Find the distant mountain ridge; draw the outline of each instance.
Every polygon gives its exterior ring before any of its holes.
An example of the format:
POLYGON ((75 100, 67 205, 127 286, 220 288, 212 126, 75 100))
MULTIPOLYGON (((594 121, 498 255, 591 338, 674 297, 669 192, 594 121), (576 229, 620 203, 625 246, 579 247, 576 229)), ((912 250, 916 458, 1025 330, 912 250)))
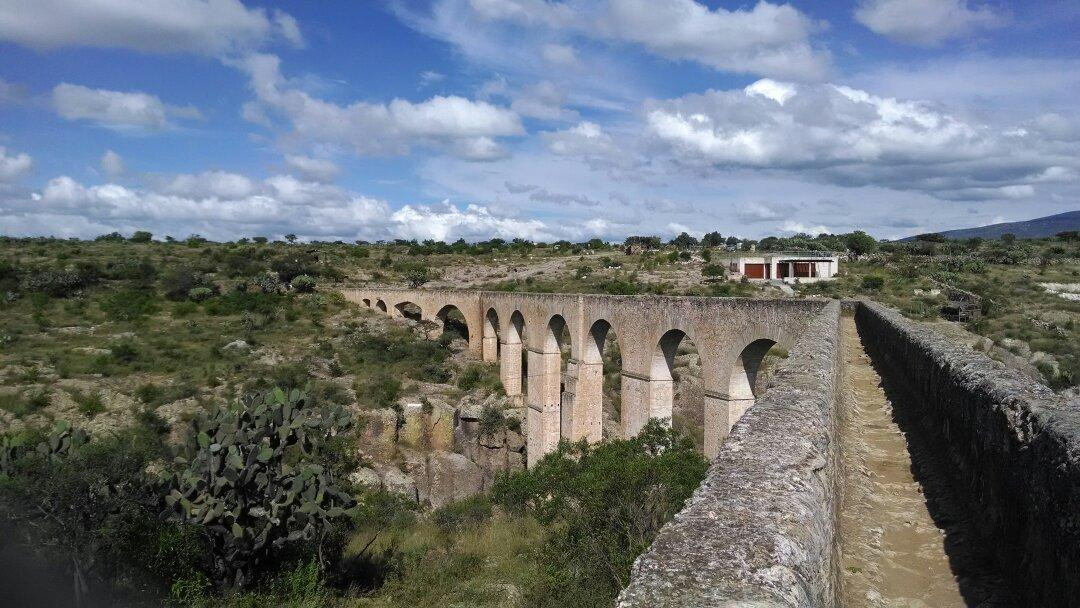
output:
MULTIPOLYGON (((1010 233, 1019 238, 1040 238, 1053 236, 1060 232, 1072 230, 1080 230, 1080 209, 1059 214, 1023 221, 992 224, 985 226, 944 231, 936 233, 951 239, 965 239, 978 237, 989 239, 1000 238, 1003 234, 1010 233)), ((901 240, 911 240, 916 237, 912 236, 901 240)))

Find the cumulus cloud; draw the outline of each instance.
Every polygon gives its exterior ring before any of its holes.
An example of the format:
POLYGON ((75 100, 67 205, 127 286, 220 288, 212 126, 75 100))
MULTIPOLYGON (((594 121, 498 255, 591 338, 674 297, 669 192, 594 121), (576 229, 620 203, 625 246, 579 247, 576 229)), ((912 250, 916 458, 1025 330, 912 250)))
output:
MULTIPOLYGON (((435 205, 407 205, 395 211, 383 200, 363 196, 329 184, 305 181, 289 175, 276 175, 261 181, 225 171, 209 171, 196 174, 183 174, 157 180, 144 187, 130 187, 112 183, 86 185, 68 176, 55 177, 36 192, 0 192, 0 224, 8 235, 52 234, 85 238, 116 230, 127 233, 140 229, 179 236, 195 233, 221 240, 261 234, 278 236, 293 233, 304 239, 376 240, 397 238, 478 239, 489 237, 543 239, 554 239, 554 232, 540 220, 516 218, 498 214, 481 205, 456 206, 448 202, 435 205)), ((0 149, 0 160, 7 156, 0 149)))
POLYGON ((880 97, 847 86, 780 83, 766 80, 739 90, 705 92, 648 104, 645 117, 649 134, 681 163, 691 167, 748 168, 758 170, 783 170, 836 184, 850 186, 878 185, 903 190, 920 190, 944 199, 957 198, 966 200, 1030 196, 1034 191, 1029 186, 1053 167, 1076 167, 1077 142, 1052 143, 1033 129, 1000 128, 968 120, 927 103, 880 97))
POLYGON ((560 121, 572 121, 578 119, 578 112, 564 107, 567 102, 567 95, 565 91, 553 82, 546 80, 522 88, 516 95, 511 104, 511 109, 521 115, 543 120, 560 121))
POLYGON ((279 57, 265 54, 251 54, 236 64, 249 75, 256 98, 254 104, 245 107, 245 116, 264 118, 271 112, 289 121, 295 137, 314 143, 347 145, 360 155, 398 155, 408 153, 414 143, 441 147, 471 159, 484 160, 498 157, 505 153, 493 138, 525 134, 520 119, 514 111, 482 101, 475 101, 457 96, 436 96, 417 104, 398 98, 384 104, 358 101, 348 105, 340 105, 314 97, 281 75, 279 57))
POLYGON ((561 156, 579 157, 589 159, 603 159, 611 156, 618 151, 611 136, 605 132, 598 124, 588 121, 584 121, 567 129, 541 133, 541 138, 547 145, 550 151, 561 156))
POLYGON ((0 146, 0 184, 11 182, 23 176, 29 172, 33 165, 33 161, 31 157, 25 153, 9 154, 5 147, 0 146))
POLYGON ((285 160, 286 164, 293 170, 297 172, 303 177, 310 180, 320 182, 328 182, 332 180, 340 173, 340 168, 333 162, 329 160, 309 157, 300 155, 286 155, 285 160))
POLYGON ((78 46, 131 49, 144 52, 214 54, 255 47, 279 38, 299 47, 304 43, 296 19, 278 9, 270 12, 260 8, 247 8, 238 0, 142 0, 138 2, 119 0, 98 0, 91 2, 75 0, 10 0, 0 4, 0 39, 39 49, 78 46))
POLYGON ((799 233, 813 235, 815 236, 824 233, 830 233, 830 231, 825 225, 805 225, 799 222, 789 220, 782 223, 777 229, 782 232, 791 233, 799 233))
POLYGON ((102 89, 94 89, 79 85, 62 83, 53 88, 52 103, 60 116, 70 121, 87 120, 102 126, 114 128, 129 128, 162 129, 171 125, 169 117, 198 118, 201 114, 193 107, 178 107, 165 104, 158 97, 142 92, 125 92, 102 89))
POLYGON ((855 19, 876 33, 897 41, 916 45, 931 46, 939 44, 948 39, 962 37, 980 29, 1001 26, 1006 20, 1004 16, 989 6, 972 6, 969 0, 864 0, 855 11, 855 19))
MULTIPOLYGON (((539 0, 468 0, 469 6, 481 19, 510 22, 529 27, 544 27, 574 32, 581 36, 620 43, 637 44, 660 56, 675 60, 691 60, 718 70, 805 79, 821 78, 829 69, 828 53, 814 49, 810 43, 810 36, 819 26, 790 5, 759 1, 750 9, 727 10, 723 8, 711 9, 696 0, 572 0, 556 3, 539 0)), ((452 13, 460 10, 454 6, 461 0, 443 0, 437 11, 452 13)))
POLYGON ((114 178, 122 174, 125 170, 124 162, 121 156, 112 150, 107 150, 100 160, 100 165, 105 174, 110 178, 114 178))
POLYGON ((577 67, 579 63, 574 49, 571 45, 547 43, 542 46, 541 50, 544 60, 552 65, 567 68, 577 67))

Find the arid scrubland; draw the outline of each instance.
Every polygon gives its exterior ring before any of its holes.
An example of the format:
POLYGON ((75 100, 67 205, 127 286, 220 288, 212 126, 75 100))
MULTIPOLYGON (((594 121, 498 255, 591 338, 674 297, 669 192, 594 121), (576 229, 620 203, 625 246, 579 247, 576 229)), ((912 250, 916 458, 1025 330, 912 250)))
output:
MULTIPOLYGON (((701 368, 692 344, 682 345, 675 360, 676 400, 671 432, 655 424, 635 440, 618 440, 619 348, 605 348, 605 439, 596 447, 569 445, 525 472, 521 404, 503 395, 496 368, 467 357, 464 325, 450 318, 444 328, 413 319, 393 319, 346 303, 334 288, 356 284, 521 291, 761 297, 872 298, 932 324, 1063 392, 1080 385, 1079 301, 1080 245, 1074 233, 1043 240, 870 242, 850 235, 761 240, 757 250, 800 249, 848 251, 837 281, 795 286, 794 297, 769 284, 726 281, 727 258, 740 253, 686 238, 634 255, 602 242, 541 244, 525 242, 348 244, 334 243, 163 241, 107 235, 93 241, 3 238, 0 249, 0 513, 23 546, 36 546, 39 576, 63 581, 58 594, 81 593, 93 601, 183 605, 424 606, 591 606, 609 604, 624 584, 634 558, 689 495, 705 473, 700 419, 685 404, 700 401, 701 368), (979 296, 979 317, 961 324, 940 319, 951 287, 979 296), (668 488, 643 509, 624 509, 657 483, 668 488), (93 512, 56 515, 90 495, 93 512)), ((764 369, 788 353, 775 348, 764 369)))

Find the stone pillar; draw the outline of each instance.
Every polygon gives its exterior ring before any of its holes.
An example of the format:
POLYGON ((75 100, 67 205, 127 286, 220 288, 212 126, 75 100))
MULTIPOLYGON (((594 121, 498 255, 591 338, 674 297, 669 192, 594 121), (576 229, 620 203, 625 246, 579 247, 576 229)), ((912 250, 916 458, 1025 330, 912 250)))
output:
POLYGON ((560 436, 560 402, 561 356, 558 351, 549 353, 528 349, 528 377, 526 402, 527 408, 527 466, 532 467, 541 458, 557 448, 560 436))
POLYGON ((621 417, 620 422, 623 438, 630 438, 636 436, 647 422, 649 409, 649 395, 648 378, 634 373, 623 371, 621 379, 621 417))
POLYGON ((560 397, 560 437, 575 441, 574 432, 574 427, 576 419, 579 415, 576 410, 577 404, 576 394, 578 389, 576 378, 578 370, 578 364, 576 360, 571 358, 568 363, 566 372, 561 377, 562 391, 560 397))
POLYGON ((722 443, 730 433, 731 429, 742 416, 755 402, 755 398, 732 399, 728 395, 705 390, 704 423, 704 456, 710 460, 716 456, 722 443))
POLYGON ((482 360, 487 363, 493 363, 498 362, 499 358, 498 350, 499 341, 497 335, 485 335, 483 338, 482 349, 483 353, 482 360))
POLYGON ((500 377, 507 396, 512 397, 520 397, 522 390, 522 346, 521 342, 509 344, 504 342, 501 346, 500 359, 500 377))
POLYGON ((603 362, 589 363, 577 362, 576 367, 576 373, 573 410, 573 420, 569 437, 573 441, 584 439, 591 443, 599 442, 602 438, 603 402, 603 362))

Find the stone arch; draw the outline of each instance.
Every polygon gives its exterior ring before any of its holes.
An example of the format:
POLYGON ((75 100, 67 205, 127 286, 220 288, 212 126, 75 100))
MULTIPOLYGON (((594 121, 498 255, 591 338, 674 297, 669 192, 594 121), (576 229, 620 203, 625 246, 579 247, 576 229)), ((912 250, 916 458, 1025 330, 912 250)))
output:
POLYGON ((364 298, 363 297, 362 302, 364 306, 370 308, 371 306, 371 300, 368 298, 364 298))
POLYGON ((413 302, 409 301, 402 301, 394 306, 397 312, 397 316, 413 320, 419 322, 422 318, 422 312, 420 306, 413 302))
POLYGON ((702 354, 696 341, 683 329, 670 329, 660 336, 653 350, 649 374, 648 417, 668 420, 670 424, 690 436, 702 451, 704 446, 705 402, 701 372, 702 354))
POLYGON ((438 324, 442 326, 442 334, 452 330, 459 334, 468 342, 469 342, 474 330, 469 324, 468 318, 460 308, 454 304, 446 304, 440 308, 438 312, 435 316, 438 324))
POLYGON ((489 308, 485 315, 483 324, 482 347, 482 359, 486 362, 493 363, 499 361, 499 329, 500 325, 497 311, 493 308, 489 308))
POLYGON ((382 299, 378 299, 376 302, 376 308, 382 312, 387 313, 388 309, 386 304, 382 299))
POLYGON ((600 441, 604 436, 604 421, 606 416, 618 420, 622 368, 621 349, 611 323, 605 319, 598 319, 591 324, 580 348, 580 359, 577 363, 574 396, 574 418, 569 439, 574 440, 585 439, 590 442, 600 441))

